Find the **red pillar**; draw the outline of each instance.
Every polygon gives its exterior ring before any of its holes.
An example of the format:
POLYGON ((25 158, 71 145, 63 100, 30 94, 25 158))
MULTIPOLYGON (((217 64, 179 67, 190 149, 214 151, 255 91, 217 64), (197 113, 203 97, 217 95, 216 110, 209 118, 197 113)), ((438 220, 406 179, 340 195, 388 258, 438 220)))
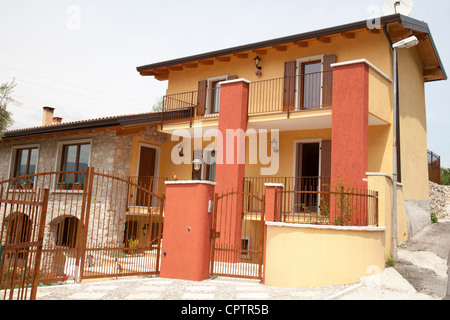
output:
POLYGON ((333 98, 332 121, 332 150, 331 173, 331 182, 334 187, 339 180, 346 185, 358 189, 367 189, 367 182, 363 181, 368 170, 368 120, 369 98, 369 66, 363 62, 359 62, 354 64, 338 65, 333 67, 333 98))
POLYGON ((209 278, 210 254, 210 234, 212 218, 212 213, 208 212, 209 205, 209 201, 214 199, 214 183, 203 181, 175 181, 177 182, 166 182, 166 195, 164 219, 164 234, 162 248, 160 277, 196 281, 201 281, 209 278))
MULTIPOLYGON (((220 96, 220 107, 218 128, 219 134, 222 138, 217 140, 216 171, 216 183, 215 192, 221 195, 232 191, 237 192, 243 191, 243 181, 245 174, 246 131, 247 129, 249 81, 242 79, 238 79, 221 83, 220 96)), ((225 221, 220 215, 226 214, 226 221, 231 221, 228 227, 222 230, 220 238, 216 240, 219 244, 224 244, 225 238, 228 245, 235 248, 241 246, 242 212, 242 196, 240 195, 235 198, 237 202, 230 209, 224 212, 218 211, 217 221, 225 221)))

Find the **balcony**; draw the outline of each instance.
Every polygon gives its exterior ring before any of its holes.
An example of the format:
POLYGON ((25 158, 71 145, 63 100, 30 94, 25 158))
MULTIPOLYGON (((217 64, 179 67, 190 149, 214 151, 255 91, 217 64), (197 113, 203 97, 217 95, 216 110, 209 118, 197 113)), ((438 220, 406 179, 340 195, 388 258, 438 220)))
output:
MULTIPOLYGON (((255 116, 280 114, 284 119, 290 118, 293 113, 305 111, 324 109, 330 109, 332 104, 332 71, 326 71, 303 74, 293 77, 284 77, 252 82, 249 86, 248 107, 248 113, 249 117, 255 116)), ((161 122, 163 125, 178 122, 188 123, 191 128, 194 121, 217 119, 220 111, 220 85, 210 89, 201 89, 194 91, 187 92, 168 95, 164 96, 161 122)))
POLYGON ((277 113, 286 113, 289 118, 291 112, 309 110, 315 110, 325 108, 331 108, 332 104, 332 82, 333 76, 332 71, 326 71, 324 72, 318 72, 303 74, 292 77, 284 77, 254 82, 250 84, 249 91, 249 107, 248 111, 249 115, 277 113))

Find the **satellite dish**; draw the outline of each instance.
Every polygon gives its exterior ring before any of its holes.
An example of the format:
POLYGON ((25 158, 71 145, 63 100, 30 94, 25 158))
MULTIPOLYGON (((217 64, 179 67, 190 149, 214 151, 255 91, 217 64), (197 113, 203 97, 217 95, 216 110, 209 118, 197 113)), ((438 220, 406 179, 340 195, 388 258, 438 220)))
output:
POLYGON ((383 14, 384 15, 401 14, 407 16, 408 16, 412 13, 414 4, 412 0, 387 0, 383 6, 382 10, 383 14))

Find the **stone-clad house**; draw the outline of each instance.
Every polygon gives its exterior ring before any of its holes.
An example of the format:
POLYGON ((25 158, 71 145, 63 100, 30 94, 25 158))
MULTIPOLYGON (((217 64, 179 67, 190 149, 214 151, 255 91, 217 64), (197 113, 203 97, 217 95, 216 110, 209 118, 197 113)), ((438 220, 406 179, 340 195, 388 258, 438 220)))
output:
MULTIPOLYGON (((44 249, 52 250, 43 254, 43 259, 49 261, 43 271, 56 276, 65 276, 70 273, 67 269, 75 265, 75 250, 79 245, 80 237, 76 235, 82 224, 82 206, 83 186, 78 190, 77 185, 84 185, 87 181, 85 174, 60 174, 56 172, 69 171, 84 172, 87 167, 91 167, 98 172, 113 176, 124 181, 131 181, 145 185, 152 185, 148 188, 156 193, 161 193, 164 186, 163 179, 156 181, 158 175, 160 148, 167 140, 166 134, 158 132, 155 124, 160 120, 160 113, 148 113, 133 115, 111 117, 64 123, 61 118, 53 116, 54 108, 43 107, 43 126, 7 131, 0 144, 0 175, 3 181, 29 175, 35 176, 2 184, 2 198, 25 200, 32 196, 33 191, 25 186, 33 183, 36 188, 45 187, 50 189, 44 240, 44 249), (154 150, 152 159, 142 150, 154 150), (22 188, 17 190, 16 184, 22 188)), ((139 242, 141 247, 151 243, 157 236, 157 227, 147 235, 142 230, 149 226, 147 212, 131 211, 130 206, 133 191, 128 184, 122 183, 120 190, 110 182, 101 182, 99 177, 94 183, 104 190, 94 193, 91 214, 95 215, 98 207, 98 222, 91 218, 86 238, 86 242, 96 246, 100 243, 107 244, 111 247, 122 247, 130 240, 139 242)), ((17 207, 10 210, 0 223, 2 230, 2 239, 8 243, 29 241, 30 235, 24 231, 31 221, 23 208, 17 207)), ((134 203, 135 207, 142 207, 145 201, 136 199, 134 203)), ((97 266, 103 265, 102 260, 97 266)))

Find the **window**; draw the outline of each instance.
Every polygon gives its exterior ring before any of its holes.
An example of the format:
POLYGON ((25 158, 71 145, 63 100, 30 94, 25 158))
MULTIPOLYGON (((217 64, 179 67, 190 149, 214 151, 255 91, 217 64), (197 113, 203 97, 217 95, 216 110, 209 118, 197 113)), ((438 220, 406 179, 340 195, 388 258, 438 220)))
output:
POLYGON ((311 57, 301 58, 294 61, 289 61, 285 63, 284 72, 283 110, 284 111, 295 111, 307 109, 328 108, 332 106, 332 96, 333 72, 331 65, 336 62, 336 55, 319 55, 311 57))
MULTIPOLYGON (((12 178, 15 178, 34 174, 36 173, 38 157, 38 147, 29 147, 27 148, 22 148, 14 149, 13 158, 12 174, 12 178)), ((33 183, 33 178, 20 179, 17 183, 22 184, 25 182, 29 183, 33 183)))
MULTIPOLYGON (((77 143, 75 144, 67 144, 62 146, 62 153, 60 167, 60 171, 82 171, 84 172, 89 165, 90 151, 90 143, 77 143)), ((62 174, 59 181, 71 185, 75 183, 84 183, 85 175, 83 174, 62 174)))
POLYGON ((299 79, 300 83, 301 96, 300 101, 300 109, 312 108, 316 108, 321 106, 321 102, 322 70, 322 61, 320 60, 318 61, 314 61, 306 62, 301 64, 301 74, 299 79))
POLYGON ((211 90, 210 94, 211 98, 210 104, 211 108, 211 112, 209 112, 213 114, 215 113, 219 113, 220 107, 220 81, 212 81, 211 84, 210 90, 211 90))
POLYGON ((63 246, 71 248, 75 248, 77 243, 77 238, 78 222, 79 220, 75 217, 65 217, 61 222, 57 224, 56 237, 56 246, 63 246))
POLYGON ((36 173, 38 151, 38 147, 35 148, 17 149, 15 159, 15 165, 13 177, 18 177, 36 173))
POLYGON ((220 82, 225 81, 230 77, 226 76, 218 76, 220 77, 209 78, 207 82, 208 89, 207 92, 207 114, 215 114, 219 113, 220 109, 220 82))

